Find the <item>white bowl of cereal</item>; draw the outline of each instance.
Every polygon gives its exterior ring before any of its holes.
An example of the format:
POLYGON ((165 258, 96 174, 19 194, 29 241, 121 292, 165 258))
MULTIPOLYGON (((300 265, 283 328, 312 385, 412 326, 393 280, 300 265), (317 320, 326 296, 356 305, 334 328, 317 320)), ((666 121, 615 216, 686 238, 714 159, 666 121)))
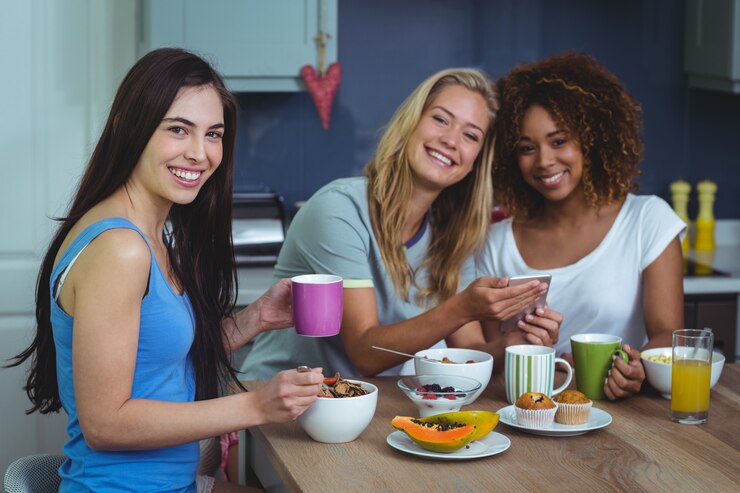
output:
POLYGON ((299 424, 310 437, 318 442, 329 443, 343 443, 355 440, 364 431, 371 421, 375 413, 378 395, 378 390, 375 385, 357 380, 348 379, 347 382, 358 385, 367 393, 351 397, 320 397, 303 413, 298 418, 299 424))
MULTIPOLYGON (((665 398, 671 399, 672 359, 672 347, 663 347, 661 348, 653 348, 642 351, 641 358, 648 382, 654 388, 665 398)), ((710 380, 710 387, 713 387, 719 379, 725 362, 725 358, 720 352, 714 352, 713 355, 710 380)))

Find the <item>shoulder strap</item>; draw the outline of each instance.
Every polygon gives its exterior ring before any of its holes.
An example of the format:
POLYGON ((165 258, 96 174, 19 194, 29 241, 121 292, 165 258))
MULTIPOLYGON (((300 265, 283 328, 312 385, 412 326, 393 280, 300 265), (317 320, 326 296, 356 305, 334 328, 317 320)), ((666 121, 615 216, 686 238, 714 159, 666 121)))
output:
POLYGON ((147 239, 137 226, 127 219, 116 217, 102 220, 92 224, 85 228, 73 241, 66 251, 65 251, 57 265, 53 270, 51 278, 57 280, 52 285, 52 297, 56 302, 64 282, 73 265, 87 246, 98 236, 104 232, 111 229, 132 229, 138 232, 142 237, 151 251, 151 247, 147 239))

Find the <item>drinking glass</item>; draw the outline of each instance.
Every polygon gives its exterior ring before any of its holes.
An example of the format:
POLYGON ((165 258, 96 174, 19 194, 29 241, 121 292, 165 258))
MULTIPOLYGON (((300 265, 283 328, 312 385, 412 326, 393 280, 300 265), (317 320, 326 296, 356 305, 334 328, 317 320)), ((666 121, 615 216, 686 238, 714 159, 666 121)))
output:
POLYGON ((698 424, 707 423, 710 395, 710 382, 713 342, 713 334, 711 329, 686 329, 673 331, 672 351, 671 420, 684 424, 698 424))

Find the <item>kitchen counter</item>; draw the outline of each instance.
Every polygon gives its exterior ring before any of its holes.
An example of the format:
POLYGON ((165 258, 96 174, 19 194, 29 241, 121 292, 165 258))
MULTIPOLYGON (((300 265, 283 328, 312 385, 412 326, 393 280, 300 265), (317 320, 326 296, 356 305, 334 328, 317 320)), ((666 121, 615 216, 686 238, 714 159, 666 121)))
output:
MULTIPOLYGON (((688 277, 684 278, 684 288, 685 294, 709 294, 740 293, 740 243, 736 245, 718 245, 715 252, 709 255, 694 252, 690 252, 688 257, 700 263, 710 265, 713 269, 729 273, 729 277, 704 277, 700 276, 688 277)), ((243 267, 238 269, 239 287, 237 305, 244 306, 254 301, 273 284, 272 267, 243 267)))
POLYGON ((690 251, 687 256, 698 263, 710 266, 715 270, 721 271, 730 274, 726 277, 705 277, 701 276, 685 277, 684 282, 684 288, 685 294, 709 294, 732 293, 740 293, 740 244, 736 245, 717 245, 715 252, 707 253, 690 251))

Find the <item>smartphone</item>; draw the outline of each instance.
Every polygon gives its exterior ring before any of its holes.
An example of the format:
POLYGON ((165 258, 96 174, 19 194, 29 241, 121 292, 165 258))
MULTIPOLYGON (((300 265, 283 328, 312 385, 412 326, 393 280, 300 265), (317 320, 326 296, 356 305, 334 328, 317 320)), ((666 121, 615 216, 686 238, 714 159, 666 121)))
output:
POLYGON ((544 308, 546 304, 546 300, 551 280, 551 274, 545 274, 543 275, 536 275, 514 276, 510 277, 508 286, 515 286, 525 284, 534 280, 546 283, 547 285, 547 290, 540 294, 533 303, 529 305, 522 311, 516 315, 509 318, 501 322, 501 331, 510 331, 516 329, 518 321, 524 318, 525 315, 534 313, 537 308, 544 308))

